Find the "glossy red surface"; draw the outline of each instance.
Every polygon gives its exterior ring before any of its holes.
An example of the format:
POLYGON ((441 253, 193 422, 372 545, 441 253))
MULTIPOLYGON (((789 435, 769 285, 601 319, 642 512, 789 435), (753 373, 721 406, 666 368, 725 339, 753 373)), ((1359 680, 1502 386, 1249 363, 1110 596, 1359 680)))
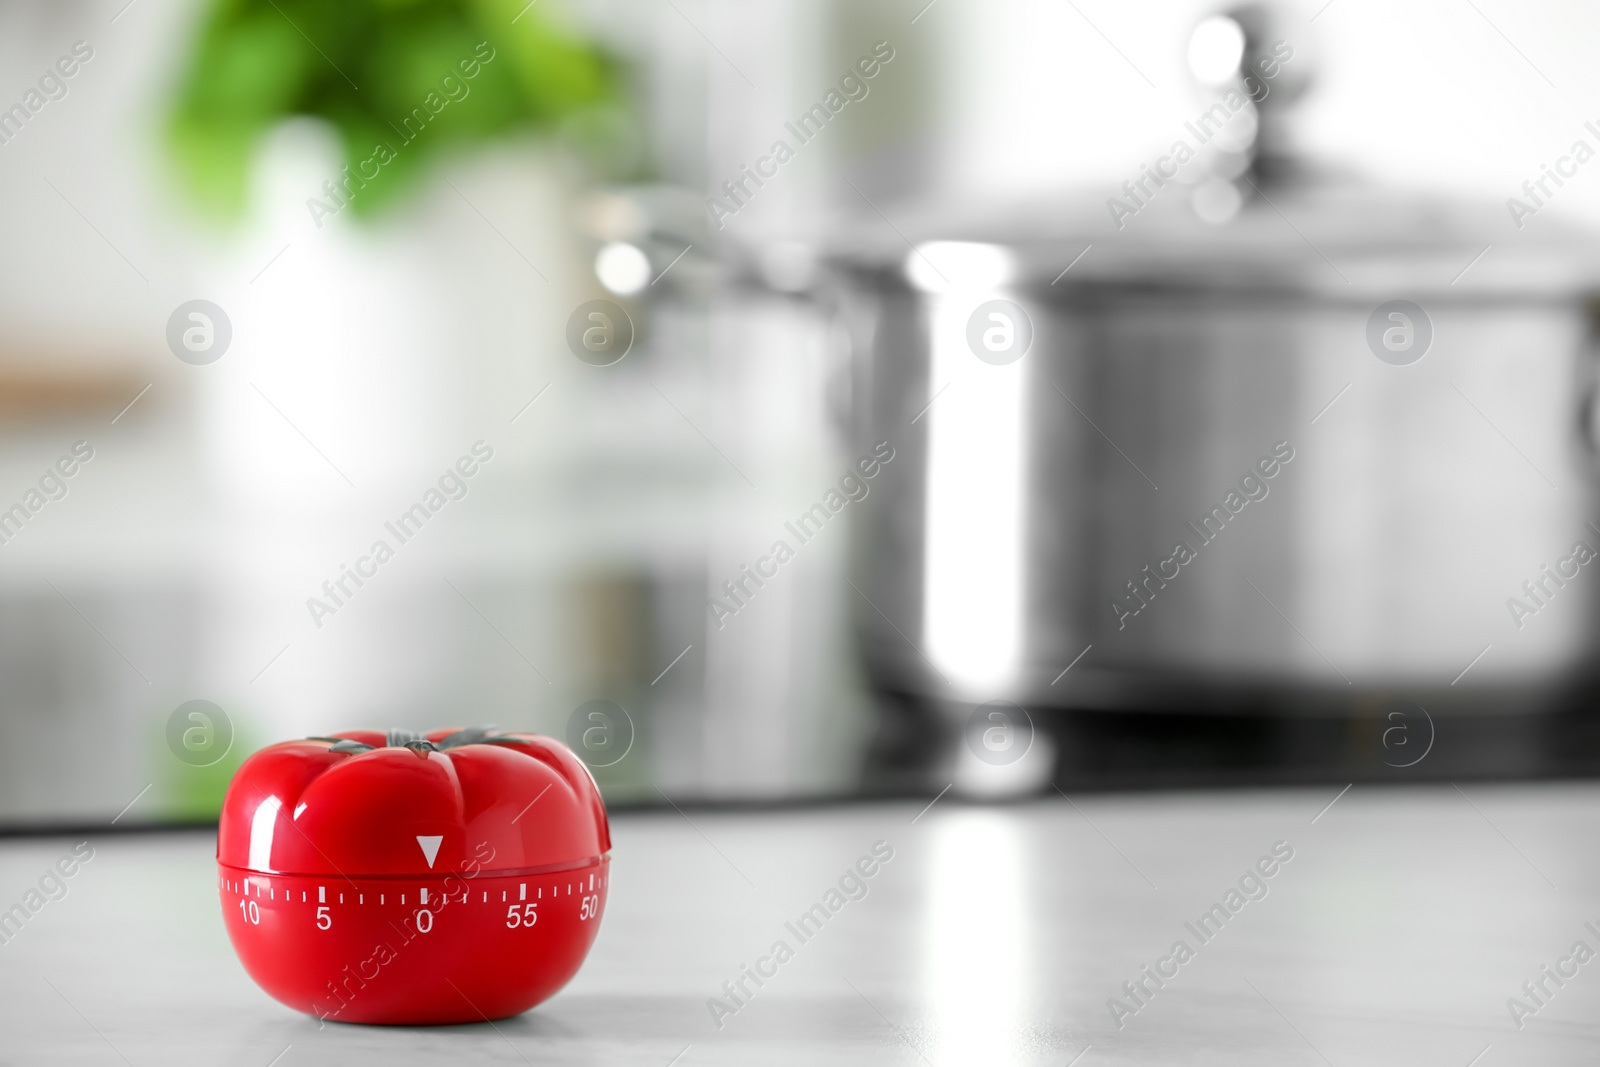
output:
POLYGON ((268 993, 295 1009, 342 1021, 393 1023, 467 1022, 519 1013, 549 996, 573 976, 593 941, 606 898, 610 837, 603 802, 588 770, 563 744, 534 734, 493 734, 489 740, 467 739, 447 728, 407 745, 389 746, 380 731, 357 731, 270 746, 250 757, 235 775, 224 804, 218 839, 219 877, 229 935, 247 971, 268 993), (335 739, 374 746, 362 751, 339 751, 335 739))

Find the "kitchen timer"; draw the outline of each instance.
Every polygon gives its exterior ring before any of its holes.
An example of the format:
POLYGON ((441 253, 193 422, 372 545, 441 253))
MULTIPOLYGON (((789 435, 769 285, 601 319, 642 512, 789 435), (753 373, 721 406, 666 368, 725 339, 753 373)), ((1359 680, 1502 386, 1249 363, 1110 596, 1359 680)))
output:
POLYGON ((428 732, 359 730, 273 745, 252 755, 236 773, 223 803, 217 852, 222 910, 230 939, 247 972, 270 995, 294 1009, 338 1022, 441 1025, 491 1020, 522 1012, 549 997, 573 977, 594 941, 608 893, 610 837, 605 807, 588 768, 564 745, 548 737, 474 728, 428 732))

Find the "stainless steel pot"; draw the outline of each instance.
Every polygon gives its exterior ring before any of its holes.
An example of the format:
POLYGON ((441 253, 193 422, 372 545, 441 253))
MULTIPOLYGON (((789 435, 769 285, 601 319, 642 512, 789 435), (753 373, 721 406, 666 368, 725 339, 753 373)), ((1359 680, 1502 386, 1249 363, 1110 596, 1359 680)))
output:
MULTIPOLYGON (((1595 466, 1588 411, 1595 385, 1591 299, 1599 273, 1583 236, 1510 224, 1503 205, 1461 205, 1305 174, 1259 143, 1229 178, 1229 160, 1194 185, 1147 183, 1131 216, 1099 202, 1021 212, 1002 225, 897 216, 898 230, 860 236, 835 258, 852 354, 852 433, 859 448, 889 440, 897 459, 860 534, 853 578, 862 595, 859 631, 878 688, 958 703, 1003 698, 1034 707, 1178 707, 1224 701, 1246 688, 1285 708, 1308 694, 1354 699, 1399 688, 1449 698, 1492 691, 1534 701, 1580 673, 1595 652, 1600 528, 1591 523, 1595 466), (1244 195, 1218 197, 1219 179, 1244 195)), ((1244 70, 1270 42, 1251 41, 1244 70)))

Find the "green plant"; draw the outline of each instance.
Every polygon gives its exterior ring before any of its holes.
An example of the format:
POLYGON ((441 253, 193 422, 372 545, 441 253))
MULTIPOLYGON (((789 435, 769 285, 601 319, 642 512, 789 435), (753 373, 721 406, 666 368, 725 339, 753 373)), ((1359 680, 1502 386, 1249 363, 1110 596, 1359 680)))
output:
POLYGON ((393 200, 443 151, 527 130, 548 130, 567 120, 622 106, 618 65, 596 47, 572 35, 525 0, 210 0, 178 89, 168 126, 168 143, 178 168, 203 211, 236 219, 247 205, 249 164, 260 141, 278 123, 294 115, 324 119, 337 131, 351 172, 364 164, 370 174, 375 150, 386 147, 379 177, 365 183, 349 200, 354 211, 365 214, 393 200), (461 96, 447 96, 445 77, 451 78, 461 96), (466 62, 479 69, 469 78, 466 62))

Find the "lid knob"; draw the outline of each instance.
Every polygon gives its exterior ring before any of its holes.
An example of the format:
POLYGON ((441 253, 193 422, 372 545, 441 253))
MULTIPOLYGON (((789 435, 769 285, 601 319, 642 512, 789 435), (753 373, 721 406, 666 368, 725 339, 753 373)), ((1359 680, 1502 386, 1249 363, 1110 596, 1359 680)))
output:
POLYGON ((1204 175, 1195 185, 1191 203, 1202 220, 1219 224, 1229 220, 1264 187, 1284 182, 1295 169, 1286 107, 1304 93, 1312 80, 1308 55, 1309 23, 1296 24, 1280 9, 1266 4, 1244 4, 1201 20, 1191 33, 1187 57, 1190 74, 1213 106, 1201 122, 1208 127, 1210 114, 1226 115, 1198 155, 1204 175))

